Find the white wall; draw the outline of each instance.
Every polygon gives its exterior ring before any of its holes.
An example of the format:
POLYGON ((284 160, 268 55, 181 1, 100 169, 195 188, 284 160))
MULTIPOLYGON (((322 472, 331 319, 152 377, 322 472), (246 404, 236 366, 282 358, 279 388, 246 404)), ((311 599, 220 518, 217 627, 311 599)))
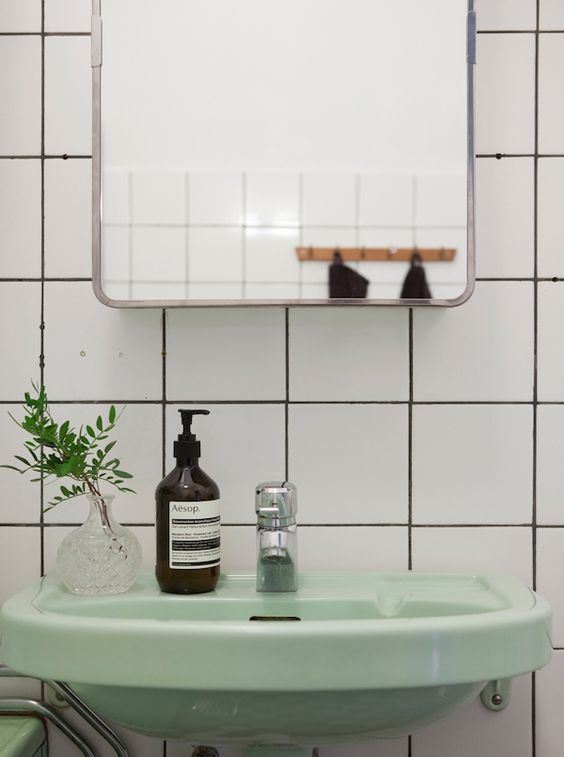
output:
MULTIPOLYGON (((487 569, 511 572, 546 595, 555 606, 554 662, 533 681, 527 676, 516 682, 511 706, 502 714, 487 713, 477 702, 445 721, 398 742, 320 750, 322 757, 490 757, 560 757, 564 740, 564 603, 560 577, 564 571, 564 507, 561 478, 561 451, 564 440, 564 288, 561 250, 564 177, 564 112, 561 95, 564 64, 564 5, 558 0, 540 0, 541 28, 561 33, 535 35, 535 0, 481 0, 481 29, 523 33, 486 34, 479 37, 478 154, 508 154, 501 160, 486 156, 478 160, 478 285, 471 302, 456 310, 304 310, 170 311, 116 311, 102 307, 91 293, 89 247, 89 39, 84 36, 42 36, 40 0, 1 0, 0 30, 28 34, 0 37, 0 232, 0 401, 5 409, 18 402, 31 377, 40 376, 40 353, 45 355, 45 380, 52 399, 65 404, 60 412, 78 418, 94 412, 91 402, 123 401, 129 404, 121 428, 123 455, 137 475, 138 498, 121 500, 117 514, 136 529, 145 547, 147 568, 152 563, 152 490, 162 475, 162 439, 168 452, 175 429, 175 403, 203 402, 213 413, 201 424, 206 467, 220 482, 229 513, 225 530, 224 568, 251 568, 254 550, 252 491, 257 480, 284 475, 288 455, 288 473, 300 489, 300 519, 313 527, 300 530, 302 568, 335 567, 332 545, 339 539, 341 568, 487 569), (536 42, 540 48, 538 88, 535 75, 536 42), (336 429, 347 438, 346 444, 331 438, 336 429), (162 400, 170 402, 163 428, 162 400), (345 483, 355 477, 354 497, 345 483)), ((0 474, 0 601, 52 568, 56 547, 69 525, 83 517, 81 505, 55 510, 41 521, 39 490, 4 471, 0 474)), ((45 0, 47 32, 85 31, 89 23, 86 0, 45 0)), ((2 411, 0 415, 0 457, 5 461, 19 442, 19 433, 2 411)), ((134 757, 163 757, 162 743, 129 734, 134 757)), ((38 690, 34 683, 2 683, 2 691, 38 690)), ((52 752, 59 757, 71 757, 75 752, 57 739, 52 752)), ((168 745, 167 757, 185 755, 188 747, 168 745)))

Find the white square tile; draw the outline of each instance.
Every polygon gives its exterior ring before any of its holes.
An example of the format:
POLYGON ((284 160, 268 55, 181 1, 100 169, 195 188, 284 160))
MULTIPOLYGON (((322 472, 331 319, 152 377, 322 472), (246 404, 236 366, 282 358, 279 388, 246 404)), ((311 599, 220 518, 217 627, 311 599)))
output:
POLYGON ((454 400, 495 401, 528 401, 532 399, 533 377, 533 285, 528 283, 480 282, 470 300, 459 308, 438 311, 414 310, 414 387, 415 399, 421 401, 450 401, 454 400))
POLYGON ((444 755, 457 755, 457 757, 474 757, 481 755, 507 754, 513 757, 532 757, 531 676, 521 676, 513 680, 510 705, 502 712, 491 712, 485 709, 478 697, 460 711, 437 723, 415 733, 412 738, 412 752, 415 757, 436 757, 444 755))
POLYGON ((562 219, 564 212, 564 159, 559 158, 540 159, 538 170, 538 258, 539 276, 544 277, 564 277, 564 229, 562 223, 562 219))
POLYGON ((479 523, 530 523, 532 518, 533 420, 532 407, 504 405, 426 405, 413 407, 413 515, 415 523, 479 523))
POLYGON ((130 172, 122 169, 115 169, 104 167, 102 178, 102 222, 104 225, 113 224, 128 224, 132 219, 132 176, 130 172))
MULTIPOLYGON (((285 414, 283 405, 252 404, 248 405, 215 405, 205 406, 211 411, 208 417, 195 419, 193 428, 202 446, 201 466, 216 482, 221 491, 222 523, 244 523, 251 524, 255 522, 254 498, 256 484, 266 480, 283 480, 285 476, 285 414), (241 465, 241 458, 234 450, 245 450, 245 464, 241 465)), ((171 405, 167 409, 167 440, 166 444, 167 470, 174 469, 173 444, 182 428, 178 411, 182 406, 171 405)))
POLYGON ((39 277, 41 273, 41 168, 39 160, 1 160, 0 165, 0 206, 2 210, 0 217, 0 277, 39 277))
POLYGON ((564 696, 564 651, 554 651, 552 660, 544 669, 536 674, 536 754, 542 757, 560 757, 564 738, 564 719, 562 715, 562 703, 564 696))
POLYGON ((564 28, 564 8, 560 0, 541 0, 540 7, 540 29, 563 30, 564 28))
POLYGON ((45 23, 46 31, 51 32, 89 32, 92 9, 92 4, 91 0, 46 0, 45 5, 45 23))
POLYGON ((428 226, 441 227, 454 226, 465 227, 467 223, 467 180, 465 175, 451 174, 444 174, 428 175, 423 174, 416 177, 416 224, 420 226, 428 226))
MULTIPOLYGON (((246 283, 244 290, 244 299, 248 301, 257 300, 277 300, 284 301, 295 300, 297 301, 302 299, 300 284, 298 282, 292 283, 260 282, 262 283, 246 283)), ((293 304, 300 304, 300 302, 296 302, 293 304)))
MULTIPOLYGON (((476 6, 478 25, 479 30, 534 30, 536 26, 536 0, 477 0, 476 6)), ((541 6, 545 2, 550 0, 542 0, 541 6)))
POLYGON ((242 282, 244 277, 243 260, 243 234, 241 228, 220 228, 209 227, 205 228, 190 228, 188 235, 188 277, 190 282, 205 282, 209 283, 224 282, 242 282))
POLYGON ((45 163, 45 269, 47 277, 90 277, 92 272, 91 227, 91 160, 50 160, 45 163))
POLYGON ((216 282, 214 283, 191 283, 188 287, 188 295, 190 300, 202 300, 231 301, 243 299, 243 287, 242 283, 226 283, 216 282))
POLYGON ((243 175, 239 173, 203 173, 191 172, 189 176, 189 219, 191 224, 211 225, 216 224, 237 226, 243 224, 243 175))
MULTIPOLYGON (((316 526, 299 528, 298 533, 299 557, 299 570, 338 570, 353 571, 376 570, 397 571, 408 570, 408 527, 389 527, 377 526, 373 527, 335 526, 329 527, 316 526)), ((298 509, 298 524, 300 520, 300 513, 298 509)), ((298 499, 298 508, 302 503, 298 499)))
POLYGON ((537 532, 537 590, 550 603, 553 613, 553 623, 551 639, 553 645, 557 647, 564 647, 564 597, 562 593, 562 576, 564 572, 564 528, 539 528, 537 532))
POLYGON ((298 173, 250 173, 246 175, 245 217, 247 226, 263 226, 294 227, 300 225, 300 185, 298 173))
POLYGON ((154 284, 158 282, 181 283, 187 281, 187 265, 186 234, 185 229, 176 227, 141 226, 132 228, 132 280, 136 282, 154 284))
POLYGON ((477 162, 476 221, 477 273, 478 277, 532 277, 534 269, 534 160, 526 158, 509 159, 482 159, 477 162))
POLYGON ((319 751, 319 757, 407 757, 408 753, 408 743, 407 739, 395 739, 391 740, 380 740, 368 743, 322 747, 319 751))
POLYGON ((476 143, 477 153, 487 154, 506 153, 532 153, 534 149, 535 99, 535 44, 534 35, 522 34, 478 35, 476 80, 477 108, 476 143))
POLYGON ((415 190, 414 177, 407 175, 390 175, 369 174, 360 176, 359 225, 368 226, 400 227, 413 225, 415 218, 414 214, 415 210, 415 190))
POLYGON ((222 526, 221 533, 221 571, 234 573, 239 572, 256 572, 256 525, 249 525, 247 526, 222 526))
POLYGON ((564 443, 564 406, 539 405, 537 412, 537 512, 538 522, 544 524, 559 524, 564 525, 564 491, 562 487, 561 475, 562 465, 561 451, 564 443))
POLYGON ((132 207, 132 223, 137 224, 185 224, 187 220, 187 175, 182 172, 147 171, 141 172, 132 172, 131 181, 132 207))
MULTIPOLYGON (((121 460, 121 468, 131 473, 134 478, 126 485, 135 490, 136 494, 121 493, 114 487, 103 483, 104 493, 115 495, 113 510, 116 517, 121 523, 154 523, 155 517, 154 491, 162 476, 162 413, 160 405, 146 405, 132 404, 128 406, 116 405, 118 412, 123 411, 108 441, 118 440, 111 454, 121 460)), ((53 416, 59 424, 68 419, 75 428, 88 424, 94 426, 97 416, 102 415, 105 421, 111 405, 92 405, 67 404, 54 406, 53 416)), ((45 514, 45 523, 82 523, 88 514, 89 506, 84 496, 57 505, 45 514)), ((45 504, 59 493, 59 481, 54 481, 45 490, 45 504)))
POLYGON ((267 310, 243 309, 231 310, 221 309, 190 311, 175 310, 168 313, 167 360, 168 399, 183 401, 232 400, 272 400, 285 398, 285 319, 283 310, 272 308, 267 310))
POLYGON ((504 573, 514 576, 530 586, 532 582, 532 529, 528 527, 473 527, 455 528, 442 527, 438 528, 413 528, 412 540, 413 569, 419 571, 445 571, 468 572, 478 571, 504 573))
POLYGON ((539 401, 560 401, 564 399, 564 345, 561 338, 561 325, 564 314, 564 285, 560 283, 541 282, 538 286, 538 395, 539 401))
POLYGON ((0 40, 0 99, 3 109, 3 117, 0 121, 0 155, 39 155, 41 150, 41 41, 39 37, 15 36, 17 37, 3 36, 0 40))
POLYGON ((321 309, 295 309, 290 312, 290 399, 295 400, 317 401, 334 400, 407 400, 409 395, 409 359, 408 314, 406 310, 347 308, 325 308, 321 309))
POLYGON ((36 527, 15 527, 0 527, 0 606, 7 599, 28 585, 38 580, 40 576, 40 530, 36 527))
POLYGON ((562 34, 546 34, 540 36, 539 47, 539 152, 546 154, 564 153, 564 106, 562 102, 562 80, 564 76, 564 33, 562 34))
POLYGON ((349 174, 305 174, 303 178, 303 225, 308 226, 355 226, 357 219, 357 181, 356 176, 349 174))
POLYGON ((132 234, 131 230, 127 227, 102 227, 102 275, 103 289, 107 294, 106 282, 130 282, 132 275, 131 267, 132 265, 132 258, 131 254, 132 244, 131 240, 132 234))
POLYGON ((245 234, 245 277, 247 282, 262 282, 295 283, 299 281, 300 273, 300 264, 295 251, 300 242, 298 230, 286 229, 259 229, 247 228, 245 234))
POLYGON ((407 488, 408 420, 406 407, 394 405, 294 405, 289 408, 289 478, 297 485, 301 503, 300 522, 309 524, 356 523, 401 523, 407 519, 407 488))
POLYGON ((140 282, 134 281, 130 289, 130 292, 125 299, 129 299, 142 302, 159 302, 163 301, 168 302, 172 300, 185 300, 187 295, 187 286, 183 281, 175 282, 156 282, 152 281, 144 282, 140 282))
POLYGON ((0 33, 19 32, 41 32, 41 0, 12 0, 0 0, 0 33))
POLYGON ((46 356, 45 383, 51 399, 94 399, 105 400, 160 399, 162 392, 162 339, 161 312, 157 310, 115 310, 102 305, 95 297, 90 283, 47 283, 45 289, 45 352, 46 356))
POLYGON ((0 331, 0 354, 5 357, 0 362, 0 400, 23 400, 24 393, 30 389, 30 380, 39 381, 40 326, 41 314, 40 304, 41 298, 41 289, 39 283, 8 282, 0 282, 0 323, 4 324, 0 331), (8 324, 14 324, 13 328, 8 324))
MULTIPOLYGON (((0 489, 2 493, 2 498, 0 502, 0 523, 17 523, 38 522, 40 518, 40 487, 38 483, 31 483, 30 479, 36 476, 29 473, 21 475, 14 471, 4 469, 0 469, 0 489)), ((13 465, 21 469, 23 465, 13 457, 17 454, 27 458, 24 442, 30 440, 29 435, 17 426, 7 413, 12 414, 20 423, 24 415, 20 405, 2 405, 0 409, 0 465, 13 465)))
POLYGON ((45 41, 45 134, 46 150, 48 154, 90 155, 92 150, 91 135, 91 76, 90 37, 68 37, 48 37, 45 41))

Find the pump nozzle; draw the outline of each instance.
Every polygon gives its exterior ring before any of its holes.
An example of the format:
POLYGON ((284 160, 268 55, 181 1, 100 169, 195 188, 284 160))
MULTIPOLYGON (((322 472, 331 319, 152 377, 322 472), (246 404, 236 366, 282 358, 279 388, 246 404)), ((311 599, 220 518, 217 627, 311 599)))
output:
POLYGON ((211 411, 203 409, 199 410, 187 409, 180 409, 179 412, 181 415, 183 430, 182 434, 178 434, 178 440, 174 446, 175 457, 179 460, 191 459, 200 457, 200 443, 196 440, 196 436, 192 432, 191 427, 194 415, 209 415, 211 411))
POLYGON ((180 409, 179 412, 181 416, 183 428, 182 440, 179 435, 179 440, 184 441, 194 441, 196 435, 192 434, 191 427, 194 415, 210 415, 210 410, 204 410, 180 409))

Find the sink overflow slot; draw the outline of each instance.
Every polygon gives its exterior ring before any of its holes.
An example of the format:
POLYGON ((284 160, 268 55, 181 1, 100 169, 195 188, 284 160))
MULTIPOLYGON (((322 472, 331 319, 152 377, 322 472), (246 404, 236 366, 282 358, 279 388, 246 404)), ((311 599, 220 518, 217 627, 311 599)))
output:
POLYGON ((301 621, 301 618, 294 616, 260 616, 256 615, 249 618, 250 621, 263 621, 267 622, 284 621, 301 621))

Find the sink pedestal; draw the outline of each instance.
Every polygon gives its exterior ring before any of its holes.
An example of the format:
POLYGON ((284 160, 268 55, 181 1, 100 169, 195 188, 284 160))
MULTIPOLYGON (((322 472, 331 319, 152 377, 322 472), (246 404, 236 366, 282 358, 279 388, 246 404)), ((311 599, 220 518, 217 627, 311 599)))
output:
POLYGON ((305 749, 297 746, 269 745, 263 746, 255 746, 248 749, 244 752, 244 757, 311 757, 312 753, 312 749, 305 749))

